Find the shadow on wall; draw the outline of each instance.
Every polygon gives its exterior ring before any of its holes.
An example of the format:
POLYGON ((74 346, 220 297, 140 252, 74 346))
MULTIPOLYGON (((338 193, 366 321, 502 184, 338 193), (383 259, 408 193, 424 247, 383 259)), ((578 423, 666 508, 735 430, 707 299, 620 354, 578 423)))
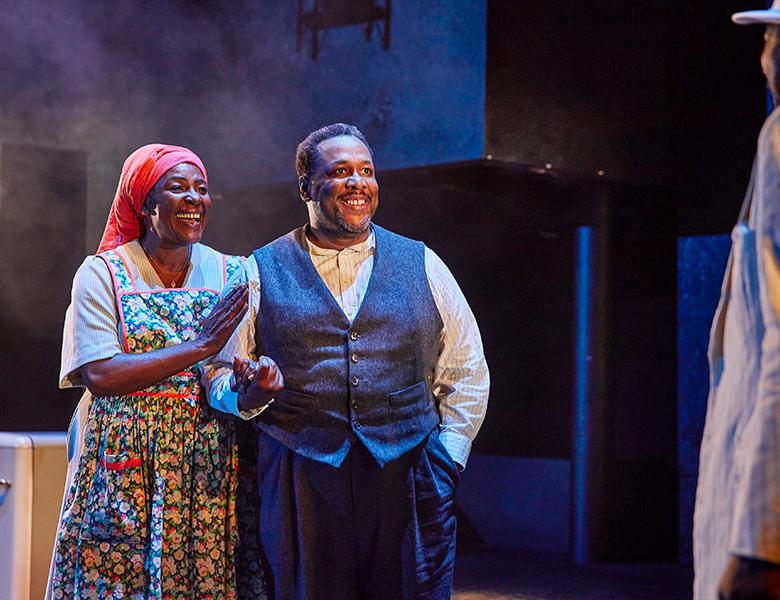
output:
POLYGON ((57 390, 63 318, 69 302, 72 276, 83 259, 82 243, 85 229, 84 215, 86 200, 86 156, 85 152, 43 148, 3 143, 0 147, 0 254, 4 257, 0 264, 0 336, 3 341, 0 375, 4 396, 3 409, 0 413, 0 430, 65 430, 80 392, 57 390))

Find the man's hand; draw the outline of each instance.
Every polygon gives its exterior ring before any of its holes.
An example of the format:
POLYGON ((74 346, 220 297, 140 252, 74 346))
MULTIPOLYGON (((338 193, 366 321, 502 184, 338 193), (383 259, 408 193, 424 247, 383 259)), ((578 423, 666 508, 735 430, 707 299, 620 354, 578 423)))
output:
POLYGON ((245 359, 234 357, 233 370, 234 381, 232 387, 238 394, 238 408, 242 411, 249 411, 266 405, 273 400, 274 394, 284 389, 284 380, 281 372, 275 362, 267 356, 261 356, 257 362, 245 359))
POLYGON ((718 591, 718 600, 780 600, 780 565, 762 560, 737 556, 732 556, 721 579, 718 591))

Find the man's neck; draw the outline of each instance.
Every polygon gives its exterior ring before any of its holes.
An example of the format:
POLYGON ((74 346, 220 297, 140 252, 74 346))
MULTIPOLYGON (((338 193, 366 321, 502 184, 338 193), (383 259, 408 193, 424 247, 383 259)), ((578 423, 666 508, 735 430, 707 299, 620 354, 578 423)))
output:
POLYGON ((341 250, 365 242, 368 238, 370 234, 370 227, 360 234, 346 234, 342 235, 316 228, 309 224, 306 228, 306 235, 309 240, 317 246, 324 249, 341 250))

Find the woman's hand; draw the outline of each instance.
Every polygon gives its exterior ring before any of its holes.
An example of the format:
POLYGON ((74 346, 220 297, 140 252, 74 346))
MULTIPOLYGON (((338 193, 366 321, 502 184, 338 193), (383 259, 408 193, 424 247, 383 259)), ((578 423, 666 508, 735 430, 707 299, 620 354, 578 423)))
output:
POLYGON ((203 322, 201 331, 196 341, 202 346, 209 356, 219 352, 227 342, 233 332, 247 312, 249 295, 247 284, 242 283, 231 290, 225 297, 221 298, 210 314, 203 322))
POLYGON ((244 316, 248 308, 248 288, 245 283, 237 286, 219 301, 208 317, 204 319, 201 332, 195 340, 143 353, 120 353, 108 359, 97 360, 81 367, 81 375, 88 389, 94 396, 121 395, 138 391, 177 373, 220 351, 244 316))
POLYGON ((233 373, 230 386, 232 391, 244 393, 253 379, 258 374, 260 367, 259 363, 248 358, 241 359, 239 356, 234 356, 233 363, 233 373))
POLYGON ((235 356, 233 364, 233 377, 234 391, 238 392, 238 402, 240 410, 246 411, 262 407, 273 401, 273 395, 284 388, 284 381, 281 371, 273 360, 266 356, 261 356, 257 362, 235 356))

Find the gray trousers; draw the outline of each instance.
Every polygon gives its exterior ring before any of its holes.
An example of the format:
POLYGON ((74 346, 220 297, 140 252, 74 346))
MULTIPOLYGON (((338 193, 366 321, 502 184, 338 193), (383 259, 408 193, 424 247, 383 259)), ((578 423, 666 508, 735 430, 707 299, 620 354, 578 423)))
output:
POLYGON ((301 456, 264 433, 259 434, 258 471, 261 500, 260 534, 267 560, 269 592, 274 600, 350 600, 401 600, 410 599, 441 600, 450 598, 455 554, 455 492, 458 476, 457 468, 434 430, 420 446, 381 468, 362 445, 355 444, 341 466, 337 468, 301 456))

